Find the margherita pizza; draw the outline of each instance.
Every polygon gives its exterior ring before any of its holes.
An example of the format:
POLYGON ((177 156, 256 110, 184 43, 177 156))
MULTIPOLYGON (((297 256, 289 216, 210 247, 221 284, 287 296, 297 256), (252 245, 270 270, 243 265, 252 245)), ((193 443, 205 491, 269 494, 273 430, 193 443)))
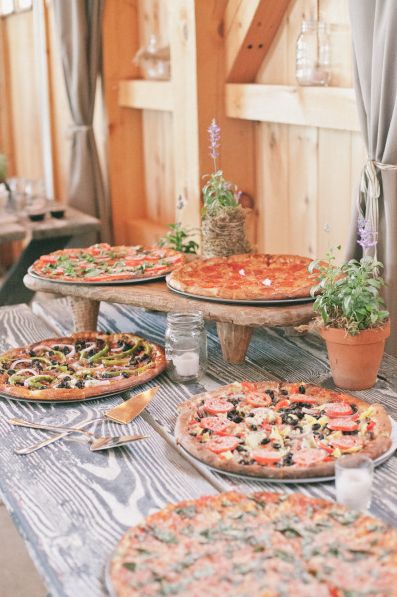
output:
POLYGON ((198 396, 182 404, 176 426, 177 441, 191 454, 208 465, 223 471, 268 478, 301 478, 330 476, 334 474, 335 460, 343 454, 359 452, 367 455, 374 459, 386 452, 391 444, 391 422, 385 410, 380 404, 369 404, 356 397, 307 384, 282 383, 265 381, 257 383, 245 382, 231 384, 198 396))
POLYGON ((143 280, 165 275, 184 262, 184 254, 171 249, 151 247, 146 248, 139 246, 122 246, 112 247, 107 244, 97 244, 87 248, 69 249, 59 250, 48 255, 44 255, 34 262, 30 271, 38 276, 55 281, 98 283, 110 283, 114 281, 143 280))
POLYGON ((108 334, 89 332, 53 339, 48 339, 20 348, 13 349, 0 356, 0 394, 22 399, 44 401, 82 400, 106 394, 116 393, 146 382, 154 378, 164 370, 166 365, 163 348, 131 333, 108 334))
POLYGON ((143 522, 127 531, 118 546, 109 567, 110 593, 116 597, 158 597, 168 595, 183 597, 322 597, 397 597, 397 531, 376 518, 350 511, 343 506, 321 499, 310 498, 298 493, 290 495, 262 492, 247 496, 232 491, 213 496, 208 496, 171 505, 151 515, 143 522))
POLYGON ((316 284, 316 276, 307 272, 311 259, 294 255, 244 254, 225 257, 215 257, 207 259, 198 259, 185 264, 170 275, 168 279, 170 288, 201 297, 215 297, 221 299, 246 301, 296 299, 310 297, 310 288, 316 284))

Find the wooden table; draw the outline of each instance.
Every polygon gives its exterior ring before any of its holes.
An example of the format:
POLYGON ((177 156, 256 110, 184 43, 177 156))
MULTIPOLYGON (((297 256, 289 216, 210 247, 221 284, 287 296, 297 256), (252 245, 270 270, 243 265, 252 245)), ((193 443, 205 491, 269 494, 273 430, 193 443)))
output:
POLYGON ((43 222, 32 222, 27 219, 21 219, 17 222, 9 223, 0 229, 0 242, 29 238, 28 243, 15 263, 7 274, 0 288, 0 305, 6 305, 29 301, 33 297, 33 292, 23 285, 22 279, 28 268, 39 256, 65 247, 72 239, 77 238, 86 233, 99 231, 100 223, 98 219, 73 208, 67 208, 65 217, 61 219, 47 217, 43 222))
POLYGON ((76 331, 96 330, 100 301, 131 305, 162 312, 181 311, 202 311, 205 319, 215 321, 223 355, 226 361, 233 364, 243 364, 254 328, 264 326, 272 327, 298 325, 308 322, 313 316, 312 303, 298 304, 291 306, 252 306, 224 304, 210 301, 187 298, 168 289, 164 281, 126 285, 102 286, 90 286, 49 281, 26 275, 24 279, 25 286, 34 291, 51 292, 69 297, 69 304, 74 317, 74 327, 76 331))
MULTIPOLYGON (((29 404, 0 399, 0 487, 3 498, 28 547, 34 561, 53 597, 101 597, 105 595, 104 570, 115 545, 126 528, 167 503, 237 487, 244 492, 261 489, 283 492, 300 491, 308 495, 330 499, 335 497, 334 483, 298 485, 273 484, 259 481, 242 481, 212 472, 188 458, 176 446, 172 435, 177 404, 197 393, 237 379, 260 380, 266 378, 315 382, 333 388, 322 340, 314 335, 296 336, 281 328, 255 330, 245 364, 236 366, 225 363, 221 356, 214 324, 208 324, 209 346, 209 369, 201 383, 183 385, 173 384, 165 374, 148 385, 160 384, 160 391, 145 413, 128 426, 128 431, 146 433, 150 440, 112 451, 92 453, 81 443, 62 441, 28 456, 16 456, 12 450, 18 446, 27 446, 45 436, 45 432, 10 427, 6 419, 16 416, 61 424, 78 423, 109 408, 121 401, 120 397, 69 405, 29 404)), ((35 307, 35 316, 26 305, 0 309, 0 350, 71 331, 73 323, 68 317, 66 299, 60 299, 35 307)), ((157 342, 164 341, 165 315, 113 304, 102 304, 98 324, 102 330, 138 331, 157 342)), ((397 459, 395 454, 388 462, 376 469, 371 512, 397 526, 397 459)), ((376 387, 357 394, 370 402, 381 401, 397 419, 397 361, 386 354, 376 387)), ((121 427, 108 421, 95 427, 98 432, 115 432, 121 427)))

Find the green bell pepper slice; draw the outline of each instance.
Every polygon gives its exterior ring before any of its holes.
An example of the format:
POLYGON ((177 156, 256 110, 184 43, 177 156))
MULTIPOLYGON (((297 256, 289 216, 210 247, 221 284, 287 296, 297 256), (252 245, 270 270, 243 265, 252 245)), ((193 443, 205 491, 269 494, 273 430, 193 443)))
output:
POLYGON ((36 375, 38 376, 33 376, 29 378, 28 377, 27 385, 35 389, 41 389, 43 388, 43 384, 41 382, 47 381, 51 382, 55 379, 53 376, 47 375, 36 375))
POLYGON ((97 361, 99 360, 106 355, 109 351, 109 346, 107 345, 105 345, 100 351, 88 358, 88 362, 92 363, 97 361))

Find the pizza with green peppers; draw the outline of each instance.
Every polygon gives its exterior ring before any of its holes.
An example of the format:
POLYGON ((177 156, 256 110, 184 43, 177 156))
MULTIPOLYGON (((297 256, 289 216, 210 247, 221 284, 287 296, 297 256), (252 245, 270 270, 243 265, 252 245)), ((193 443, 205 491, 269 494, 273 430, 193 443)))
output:
POLYGON ((181 405, 175 431, 177 440, 189 453, 210 466, 228 472, 267 478, 286 479, 333 476, 336 459, 345 454, 360 452, 375 459, 385 453, 391 445, 391 421, 381 404, 370 404, 356 397, 309 384, 264 381, 259 383, 237 382, 197 396, 181 405))
POLYGON ((111 594, 117 597, 162 597, 166 596, 193 597, 343 597, 395 597, 397 593, 397 531, 376 518, 348 510, 343 506, 325 500, 308 497, 298 493, 290 495, 261 492, 246 496, 234 491, 212 496, 207 496, 170 505, 146 518, 142 523, 130 529, 122 538, 111 560, 108 575, 111 594))
POLYGON ((0 355, 0 394, 14 398, 43 401, 65 401, 82 400, 123 391, 151 380, 165 369, 166 363, 163 348, 141 337, 131 333, 108 334, 92 332, 83 332, 72 336, 48 339, 20 348, 16 348, 0 355))
POLYGON ((63 249, 41 257, 33 263, 29 272, 49 280, 65 282, 110 283, 114 281, 142 280, 164 276, 183 263, 185 259, 183 254, 172 249, 155 247, 129 246, 113 246, 103 243, 86 248, 63 249))

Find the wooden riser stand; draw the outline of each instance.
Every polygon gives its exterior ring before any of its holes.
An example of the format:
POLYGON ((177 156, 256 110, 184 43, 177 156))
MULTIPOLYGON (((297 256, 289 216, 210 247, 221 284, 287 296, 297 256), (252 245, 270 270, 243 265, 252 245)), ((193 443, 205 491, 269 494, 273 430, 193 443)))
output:
POLYGON ((131 285, 99 286, 75 285, 41 280, 26 274, 24 284, 31 290, 47 292, 68 296, 73 314, 75 331, 96 330, 100 301, 130 305, 162 312, 181 311, 188 312, 200 310, 206 320, 217 321, 217 330, 225 360, 232 364, 244 363, 253 328, 265 326, 270 327, 298 325, 308 322, 313 316, 312 303, 290 306, 261 307, 223 304, 209 301, 186 298, 169 290, 164 282, 149 282, 131 285))

